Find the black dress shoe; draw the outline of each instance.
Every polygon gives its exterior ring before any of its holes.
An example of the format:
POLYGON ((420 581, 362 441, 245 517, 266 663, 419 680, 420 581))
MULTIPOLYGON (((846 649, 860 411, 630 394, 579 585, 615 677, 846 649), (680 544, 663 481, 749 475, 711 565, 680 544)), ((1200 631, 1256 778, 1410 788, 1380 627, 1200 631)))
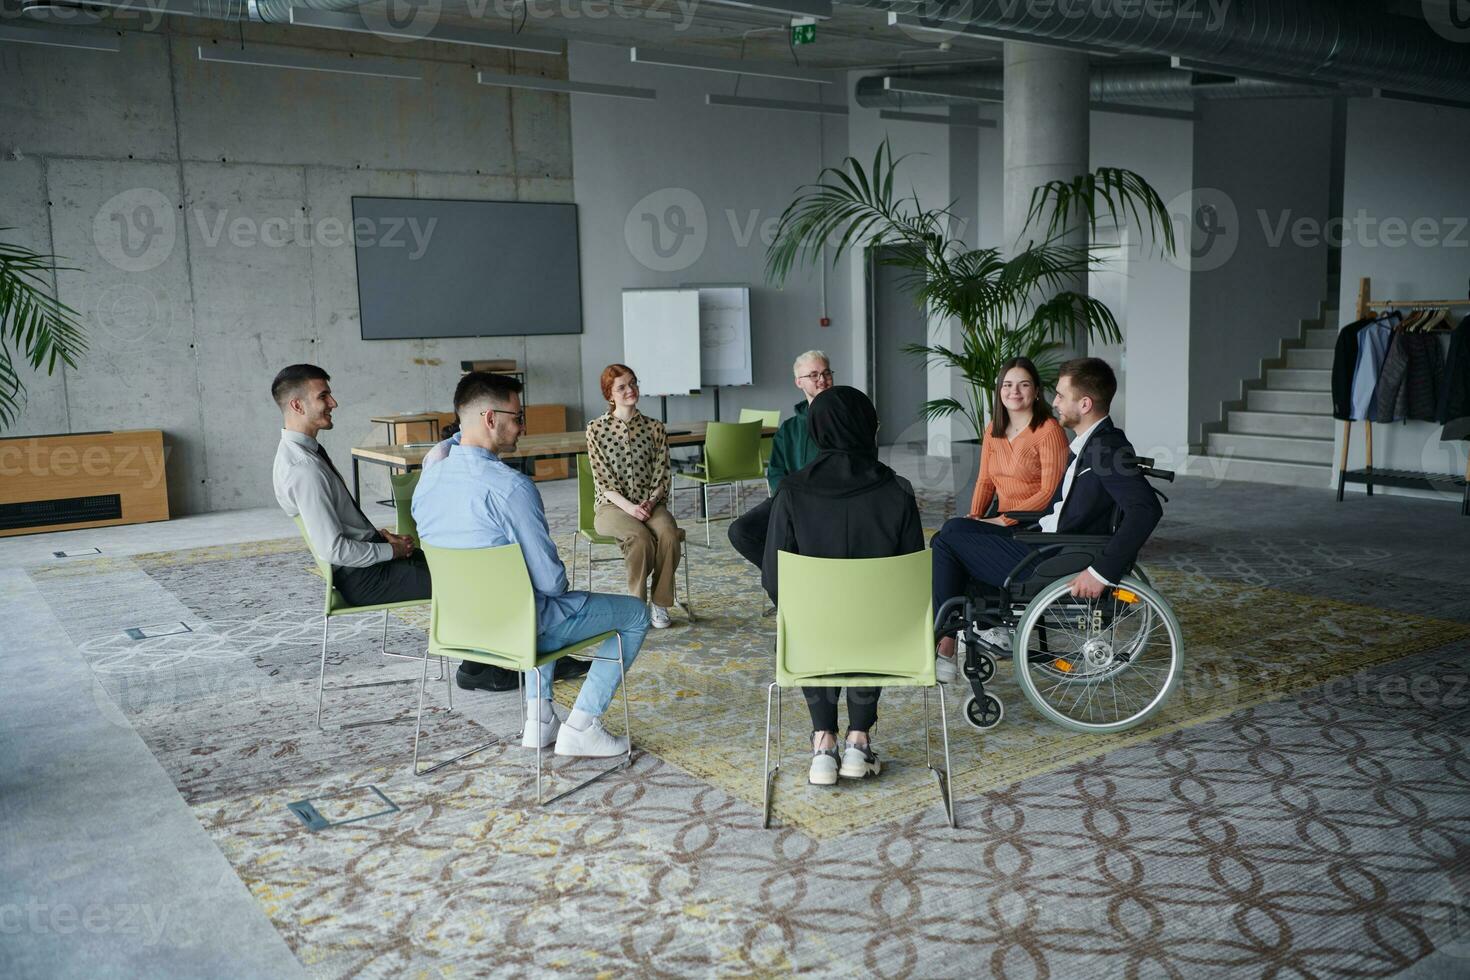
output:
POLYGON ((570 657, 564 657, 555 662, 554 673, 554 679, 565 679, 579 677, 585 675, 591 667, 590 661, 577 660, 570 657))
POLYGON ((456 673, 456 683, 459 688, 466 690, 484 690, 494 692, 514 691, 518 685, 518 673, 493 665, 465 662, 460 665, 456 673))

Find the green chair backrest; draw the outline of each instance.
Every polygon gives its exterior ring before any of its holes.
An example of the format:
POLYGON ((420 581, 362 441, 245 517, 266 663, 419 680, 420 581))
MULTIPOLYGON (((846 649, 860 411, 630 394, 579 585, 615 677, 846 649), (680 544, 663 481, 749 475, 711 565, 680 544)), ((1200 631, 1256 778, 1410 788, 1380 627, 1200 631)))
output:
POLYGON ((579 532, 585 532, 590 535, 596 533, 594 529, 594 517, 595 485, 591 469, 589 455, 580 454, 576 457, 578 485, 578 501, 577 524, 579 532))
MULTIPOLYGON (((740 422, 761 421, 764 427, 779 427, 781 414, 780 410, 765 410, 746 408, 741 408, 740 422)), ((760 448, 762 466, 768 465, 774 447, 774 437, 767 436, 761 439, 760 448)))
POLYGON ((828 559, 778 552, 779 605, 777 611, 777 681, 782 686, 795 686, 822 675, 873 674, 906 678, 915 685, 934 684, 934 649, 931 589, 931 554, 926 550, 903 556, 871 559, 828 559))
MULTIPOLYGON (((438 649, 487 653, 493 656, 482 660, 515 669, 531 669, 536 663, 536 608, 531 584, 519 544, 473 549, 447 549, 423 543, 421 547, 429 565, 433 583, 429 637, 431 652, 438 649)), ((471 654, 467 659, 480 660, 471 654)))
POLYGON ((416 526, 411 509, 412 498, 422 470, 414 470, 400 474, 390 473, 393 499, 397 517, 397 534, 410 536, 417 546, 418 540, 416 526))
POLYGON ((759 450, 762 428, 762 424, 759 420, 739 423, 710 422, 707 427, 704 455, 706 469, 705 478, 712 483, 764 478, 764 468, 761 464, 759 450))
POLYGON ((324 614, 330 615, 334 608, 345 607, 347 603, 336 590, 334 584, 332 566, 330 562, 320 557, 316 552, 309 537, 302 517, 299 515, 292 517, 315 562, 325 585, 324 614))

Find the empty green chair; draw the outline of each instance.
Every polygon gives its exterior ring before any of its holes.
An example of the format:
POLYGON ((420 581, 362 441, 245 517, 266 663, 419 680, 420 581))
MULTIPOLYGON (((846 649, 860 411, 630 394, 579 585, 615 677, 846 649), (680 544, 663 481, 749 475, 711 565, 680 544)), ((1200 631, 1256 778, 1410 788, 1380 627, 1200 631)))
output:
MULTIPOLYGON (((740 414, 740 422, 760 421, 764 427, 778 427, 780 423, 781 410, 766 410, 743 408, 740 414)), ((763 469, 768 468, 774 445, 774 436, 763 436, 760 442, 760 455, 763 469)))
MULTIPOLYGON (((312 554, 325 585, 325 593, 320 661, 318 704, 316 716, 316 726, 320 729, 323 709, 325 671, 330 622, 332 618, 363 613, 383 611, 382 654, 389 657, 418 661, 419 657, 393 653, 386 650, 388 617, 391 610, 423 605, 430 600, 420 599, 361 606, 351 606, 334 586, 332 565, 317 554, 311 543, 302 518, 298 515, 293 520, 312 554)), ((448 676, 441 659, 440 674, 448 683, 448 676)))
POLYGON ((808 686, 923 687, 927 768, 935 774, 949 824, 955 826, 950 781, 950 754, 943 688, 935 678, 930 552, 926 550, 903 556, 871 559, 825 559, 778 552, 778 603, 776 629, 776 679, 768 687, 766 726, 763 828, 770 825, 773 780, 780 767, 782 688, 808 686), (929 689, 938 690, 945 765, 942 771, 933 764, 929 715, 929 689), (776 715, 776 761, 771 766, 771 721, 773 701, 776 715))
MULTIPOLYGON (((537 621, 534 594, 519 544, 473 549, 450 549, 423 545, 434 581, 429 638, 424 657, 414 742, 413 771, 416 776, 426 775, 498 742, 497 737, 420 771, 418 762, 428 658, 435 655, 493 665, 522 673, 567 656, 593 661, 612 661, 591 651, 612 636, 618 637, 619 692, 623 702, 624 732, 630 732, 620 633, 605 632, 552 652, 536 652, 537 621)), ((622 761, 544 802, 552 802, 632 763, 632 741, 622 761)), ((542 803, 542 748, 536 748, 536 801, 542 803)), ((524 697, 517 709, 525 719, 524 697)))
POLYGON ((419 544, 415 521, 412 515, 411 506, 414 491, 421 475, 422 470, 414 470, 403 473, 390 473, 392 496, 397 518, 396 532, 401 535, 407 535, 413 539, 415 546, 419 544))
POLYGON ((707 548, 711 543, 710 534, 709 489, 718 485, 730 485, 732 489, 732 519, 739 514, 741 480, 764 479, 765 468, 760 459, 759 446, 762 434, 762 422, 758 420, 738 423, 709 422, 707 426, 703 460, 697 467, 703 472, 681 472, 677 474, 698 484, 702 492, 702 514, 704 518, 707 548))
MULTIPOLYGON (((585 454, 578 454, 577 459, 578 497, 577 530, 572 541, 572 563, 570 573, 571 587, 575 588, 577 568, 579 557, 579 544, 585 543, 587 556, 587 591, 592 591, 593 564, 600 562, 610 562, 620 560, 612 557, 596 558, 593 550, 596 545, 619 545, 619 539, 598 533, 594 526, 595 503, 595 485, 591 470, 589 457, 585 454)), ((691 622, 696 621, 692 609, 692 595, 689 585, 689 557, 687 547, 687 537, 681 527, 680 536, 685 583, 683 607, 691 622)))

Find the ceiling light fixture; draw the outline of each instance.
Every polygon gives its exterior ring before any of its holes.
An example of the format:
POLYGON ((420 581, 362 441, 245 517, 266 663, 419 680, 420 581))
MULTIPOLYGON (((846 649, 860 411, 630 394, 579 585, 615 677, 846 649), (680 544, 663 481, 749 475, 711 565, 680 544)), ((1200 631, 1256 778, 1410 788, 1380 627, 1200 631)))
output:
POLYGON ((8 42, 111 52, 116 53, 120 49, 119 38, 111 32, 63 29, 59 30, 0 25, 0 42, 8 42))
POLYGON ((890 12, 888 16, 888 26, 896 26, 908 33, 931 33, 939 36, 943 42, 956 37, 963 37, 974 40, 997 41, 1014 41, 1040 46, 1087 53, 1094 56, 1111 58, 1117 56, 1117 52, 1082 43, 1039 37, 1022 31, 990 26, 979 28, 959 20, 951 21, 911 14, 890 12))
POLYGON ((830 84, 835 80, 830 72, 774 62, 750 61, 709 57, 678 52, 635 47, 630 48, 630 60, 635 63, 718 72, 786 80, 830 84))
POLYGON ((533 75, 516 75, 478 71, 476 80, 483 85, 628 99, 646 101, 657 100, 657 93, 654 89, 554 79, 533 75))
POLYGON ((410 80, 422 80, 422 72, 418 65, 398 59, 348 54, 333 54, 268 46, 253 46, 242 49, 215 45, 199 45, 198 60, 210 62, 410 80))
POLYGON ((849 111, 846 105, 797 101, 708 94, 706 98, 706 105, 717 106, 762 109, 834 115, 848 115, 849 111))
POLYGON ((564 53, 561 40, 543 40, 524 35, 486 31, 437 24, 425 32, 407 31, 395 31, 386 27, 369 25, 360 11, 351 10, 341 11, 321 10, 293 7, 289 10, 292 25, 407 39, 414 39, 498 49, 557 55, 564 53))
POLYGON ((822 20, 830 19, 832 15, 832 0, 708 0, 718 5, 736 7, 774 14, 796 17, 806 17, 822 20))
POLYGON ((922 123, 941 124, 959 128, 992 129, 997 128, 997 121, 985 119, 969 120, 955 120, 948 115, 944 115, 894 110, 880 110, 879 118, 884 120, 922 123))

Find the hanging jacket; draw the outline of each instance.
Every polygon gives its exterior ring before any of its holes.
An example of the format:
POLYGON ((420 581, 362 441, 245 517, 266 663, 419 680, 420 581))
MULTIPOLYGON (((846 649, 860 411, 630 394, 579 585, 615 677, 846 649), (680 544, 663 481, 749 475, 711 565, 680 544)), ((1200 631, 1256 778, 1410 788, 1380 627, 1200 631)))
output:
POLYGON ((1414 333, 1405 336, 1408 341, 1409 369, 1406 385, 1408 396, 1408 419, 1431 422, 1436 421, 1443 356, 1437 335, 1426 333, 1414 333))
POLYGON ((1332 372, 1332 414, 1335 419, 1344 420, 1352 419, 1352 398, 1353 376, 1358 361, 1359 331, 1373 321, 1375 317, 1367 317, 1348 324, 1340 330, 1335 344, 1332 372))
POLYGON ((1371 416, 1373 421, 1387 423, 1401 420, 1407 417, 1408 393, 1406 384, 1409 368, 1408 334, 1399 331, 1390 335, 1389 346, 1382 365, 1374 397, 1374 411, 1371 416))
POLYGON ((1374 418, 1376 391, 1380 372, 1389 347, 1393 324, 1397 322, 1396 314, 1371 322, 1360 330, 1358 360, 1353 376, 1351 402, 1352 408, 1351 418, 1360 420, 1374 418))
POLYGON ((1441 439, 1461 439, 1470 437, 1470 316, 1466 316, 1451 333, 1451 341, 1442 379, 1441 396, 1437 420, 1446 427, 1441 439))

